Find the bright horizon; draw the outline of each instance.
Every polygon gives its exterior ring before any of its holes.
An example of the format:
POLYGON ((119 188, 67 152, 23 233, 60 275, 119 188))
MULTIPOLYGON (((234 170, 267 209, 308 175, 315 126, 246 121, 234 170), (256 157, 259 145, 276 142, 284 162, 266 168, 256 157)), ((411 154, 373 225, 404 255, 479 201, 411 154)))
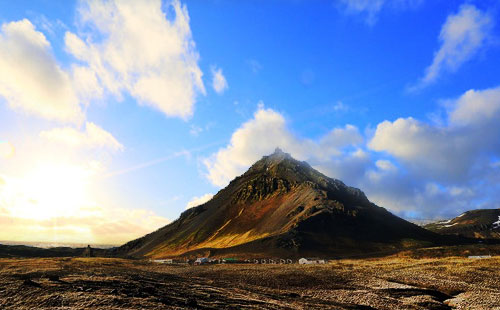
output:
POLYGON ((500 207, 500 24, 500 4, 496 1, 431 1, 427 0, 237 1, 56 1, 0 1, 0 241, 120 244, 156 230, 174 220, 187 208, 203 203, 256 161, 279 147, 327 175, 364 191, 371 201, 408 220, 434 220, 450 218, 472 209, 500 207))

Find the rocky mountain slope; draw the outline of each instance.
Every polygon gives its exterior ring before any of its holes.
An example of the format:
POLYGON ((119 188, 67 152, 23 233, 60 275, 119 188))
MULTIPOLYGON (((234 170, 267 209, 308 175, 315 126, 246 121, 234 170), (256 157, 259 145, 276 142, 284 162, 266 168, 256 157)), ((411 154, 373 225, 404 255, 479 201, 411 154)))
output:
POLYGON ((445 235, 455 235, 472 238, 491 239, 500 239, 500 209, 482 209, 478 210, 468 211, 450 220, 433 223, 423 226, 427 229, 445 235))
POLYGON ((273 154, 264 157, 253 165, 247 172, 231 181, 227 187, 221 190, 207 203, 187 210, 174 222, 152 233, 128 243, 114 250, 115 255, 139 257, 165 257, 197 255, 222 256, 233 255, 244 257, 283 257, 311 255, 332 257, 391 251, 415 246, 432 245, 441 238, 436 234, 404 220, 370 202, 361 190, 347 186, 341 181, 327 177, 313 168, 305 162, 295 160, 288 154, 278 149, 273 154))

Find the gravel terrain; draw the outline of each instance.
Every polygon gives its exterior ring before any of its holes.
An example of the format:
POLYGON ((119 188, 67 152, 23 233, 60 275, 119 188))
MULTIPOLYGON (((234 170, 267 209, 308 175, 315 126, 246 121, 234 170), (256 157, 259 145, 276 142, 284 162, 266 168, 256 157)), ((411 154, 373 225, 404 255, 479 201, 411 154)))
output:
POLYGON ((419 259, 397 257, 357 260, 338 260, 325 265, 264 265, 240 264, 195 266, 158 264, 147 261, 101 258, 0 259, 0 309, 242 309, 398 309, 431 310, 435 309, 500 310, 500 256, 484 259, 470 259, 458 257, 419 259))

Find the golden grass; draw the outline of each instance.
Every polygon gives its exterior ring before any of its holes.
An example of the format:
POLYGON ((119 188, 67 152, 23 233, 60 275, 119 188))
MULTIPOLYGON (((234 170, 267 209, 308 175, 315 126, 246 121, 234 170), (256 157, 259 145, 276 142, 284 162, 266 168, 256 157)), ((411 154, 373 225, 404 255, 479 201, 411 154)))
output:
POLYGON ((371 309, 410 309, 414 310, 453 309, 485 310, 500 309, 500 256, 484 259, 470 259, 456 256, 441 258, 415 258, 397 255, 383 258, 336 260, 324 265, 265 265, 243 264, 194 266, 157 264, 144 260, 133 260, 104 258, 0 259, 0 309, 165 309, 371 309))

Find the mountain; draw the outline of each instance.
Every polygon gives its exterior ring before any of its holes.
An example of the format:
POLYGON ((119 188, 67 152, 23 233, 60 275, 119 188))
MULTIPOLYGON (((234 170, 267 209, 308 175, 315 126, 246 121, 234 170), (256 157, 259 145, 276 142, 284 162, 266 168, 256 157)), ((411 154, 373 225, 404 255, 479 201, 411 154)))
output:
POLYGON ((177 220, 162 228, 141 238, 132 241, 114 250, 115 255, 138 257, 165 257, 207 255, 212 256, 266 257, 333 256, 359 255, 433 244, 440 238, 438 235, 400 218, 370 202, 361 190, 347 186, 341 181, 327 177, 311 167, 308 163, 295 160, 288 154, 277 148, 274 153, 259 160, 244 174, 236 178, 225 188, 221 190, 209 201, 199 206, 186 210, 177 220))
POLYGON ((470 238, 493 239, 500 239, 500 209, 481 209, 477 210, 468 211, 450 220, 433 223, 423 226, 427 229, 444 235, 456 235, 470 238))

